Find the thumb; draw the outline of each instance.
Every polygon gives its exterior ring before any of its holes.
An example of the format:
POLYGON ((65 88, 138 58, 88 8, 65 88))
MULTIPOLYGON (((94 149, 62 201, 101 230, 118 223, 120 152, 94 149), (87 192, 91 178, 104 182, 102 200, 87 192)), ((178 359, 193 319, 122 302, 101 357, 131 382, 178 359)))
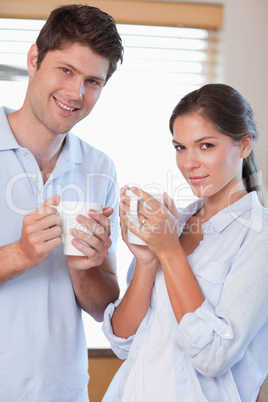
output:
POLYGON ((103 209, 103 213, 106 217, 110 217, 112 215, 113 211, 114 211, 112 207, 107 207, 103 209))
POLYGON ((59 204, 60 200, 60 196, 59 195, 55 195, 49 199, 46 200, 43 204, 43 206, 51 205, 55 206, 59 204))

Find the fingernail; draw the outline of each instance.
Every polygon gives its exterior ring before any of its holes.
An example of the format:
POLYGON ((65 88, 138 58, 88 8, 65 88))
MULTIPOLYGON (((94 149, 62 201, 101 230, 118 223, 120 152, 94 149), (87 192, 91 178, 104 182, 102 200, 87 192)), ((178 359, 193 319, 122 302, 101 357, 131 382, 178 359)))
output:
POLYGON ((76 219, 77 219, 77 221, 81 223, 82 222, 84 221, 84 216, 82 215, 78 215, 76 219))

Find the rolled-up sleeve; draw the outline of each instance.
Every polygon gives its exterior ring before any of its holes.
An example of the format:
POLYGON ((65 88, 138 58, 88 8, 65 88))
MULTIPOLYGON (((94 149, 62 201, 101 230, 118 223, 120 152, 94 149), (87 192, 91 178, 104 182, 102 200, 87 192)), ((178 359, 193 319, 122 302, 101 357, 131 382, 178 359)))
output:
POLYGON ((231 324, 216 317, 214 310, 207 300, 205 300, 200 308, 197 309, 194 314, 189 313, 184 315, 179 326, 178 327, 175 334, 176 342, 184 349, 188 351, 188 355, 192 357, 196 356, 200 351, 212 342, 215 335, 216 334, 222 339, 228 340, 233 339, 233 332, 231 324), (187 341, 191 339, 190 343, 187 341))
POLYGON ((106 337, 110 343, 112 349, 117 356, 121 359, 126 359, 128 356, 128 354, 134 338, 134 336, 132 336, 128 338, 127 339, 118 337, 114 334, 111 322, 112 317, 114 312, 116 308, 120 303, 122 299, 118 299, 113 305, 113 303, 109 304, 105 311, 104 316, 104 321, 102 327, 102 329, 106 337))
POLYGON ((180 323, 173 334, 175 343, 184 350, 187 355, 193 360, 193 365, 201 374, 209 376, 214 376, 216 370, 218 376, 220 369, 220 364, 219 360, 215 361, 216 357, 216 352, 215 348, 228 348, 234 337, 233 331, 231 323, 216 316, 215 310, 206 299, 201 306, 193 313, 185 314, 180 323))

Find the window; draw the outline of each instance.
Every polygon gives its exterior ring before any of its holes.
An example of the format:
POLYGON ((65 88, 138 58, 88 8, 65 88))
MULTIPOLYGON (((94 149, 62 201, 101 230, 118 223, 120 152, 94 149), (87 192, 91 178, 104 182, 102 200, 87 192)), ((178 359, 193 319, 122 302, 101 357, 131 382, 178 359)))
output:
MULTIPOLYGON (((118 24, 118 29, 121 35, 125 49, 124 64, 118 66, 118 70, 104 88, 101 97, 91 115, 76 126, 72 131, 81 138, 110 155, 117 167, 119 186, 127 184, 135 184, 150 192, 157 190, 167 191, 179 206, 184 206, 194 199, 191 192, 176 168, 174 151, 171 145, 171 135, 168 129, 168 121, 173 108, 184 94, 209 82, 219 81, 218 66, 218 35, 216 30, 131 25, 118 24)), ((44 22, 40 20, 15 20, 1 19, 0 27, 0 103, 18 109, 22 103, 27 86, 26 55, 44 22)), ((100 324, 95 323, 89 316, 84 315, 88 346, 94 348, 109 346, 100 329, 100 324)), ((125 289, 125 281, 127 269, 132 257, 126 246, 119 238, 118 251, 118 275, 122 293, 125 289)))

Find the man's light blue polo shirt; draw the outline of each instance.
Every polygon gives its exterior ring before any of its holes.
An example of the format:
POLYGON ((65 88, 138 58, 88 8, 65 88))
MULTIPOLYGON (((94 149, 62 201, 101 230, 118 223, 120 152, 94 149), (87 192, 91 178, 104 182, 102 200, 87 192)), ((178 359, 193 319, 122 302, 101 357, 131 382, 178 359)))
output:
MULTIPOLYGON (((48 260, 0 286, 0 402, 88 402, 87 390, 88 376, 88 358, 80 307, 77 305, 66 261, 61 246, 52 251, 48 260)), ((10 129, 6 116, 11 110, 0 108, 0 220, 1 224, 0 239, 0 246, 8 245, 20 239, 23 219, 26 214, 37 208, 47 199, 58 193, 65 200, 97 202, 113 207, 115 211, 111 218, 113 232, 111 237, 113 244, 109 251, 115 252, 117 234, 117 207, 118 191, 114 164, 105 154, 95 149, 70 133, 67 134, 65 143, 54 170, 47 182, 43 185, 41 174, 35 159, 29 150, 19 146, 10 129)))

